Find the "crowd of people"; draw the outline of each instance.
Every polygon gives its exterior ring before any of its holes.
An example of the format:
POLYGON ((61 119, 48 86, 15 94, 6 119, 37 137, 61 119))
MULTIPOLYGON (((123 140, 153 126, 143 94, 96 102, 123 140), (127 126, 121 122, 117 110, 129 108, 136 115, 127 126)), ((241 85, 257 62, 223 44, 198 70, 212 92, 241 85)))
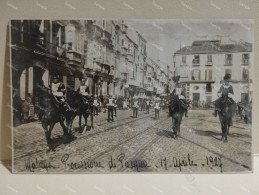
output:
MULTIPOLYGON (((89 87, 87 84, 87 76, 80 78, 80 85, 76 91, 76 93, 79 93, 83 101, 92 105, 93 111, 93 115, 97 116, 101 113, 108 113, 108 122, 113 121, 117 114, 117 110, 133 110, 133 117, 137 117, 139 111, 149 114, 150 108, 153 108, 156 114, 156 118, 159 118, 159 111, 160 111, 168 107, 168 102, 166 98, 157 96, 153 97, 149 97, 141 98, 135 95, 132 97, 126 97, 113 95, 91 95, 90 92, 89 87)), ((20 121, 17 123, 24 123, 32 121, 37 119, 37 110, 36 105, 35 98, 32 98, 30 94, 26 94, 25 100, 22 100, 19 95, 19 94, 13 91, 13 102, 14 110, 13 117, 15 122, 20 121)), ((65 99, 66 87, 61 81, 59 74, 53 75, 51 84, 48 87, 44 86, 39 86, 38 95, 42 95, 44 92, 43 88, 47 89, 53 98, 56 106, 59 109, 64 113, 68 110, 72 109, 65 99)))
MULTIPOLYGON (((155 113, 155 118, 159 119, 160 112, 164 109, 169 108, 169 116, 171 112, 170 109, 172 109, 169 104, 173 105, 174 104, 168 100, 175 100, 176 96, 179 101, 181 106, 184 110, 185 114, 185 117, 188 117, 188 108, 196 107, 200 107, 207 108, 206 104, 201 102, 187 102, 185 94, 186 94, 184 85, 179 82, 180 77, 174 77, 173 80, 175 85, 173 89, 168 97, 161 97, 158 95, 150 97, 142 97, 135 95, 132 97, 127 97, 112 95, 90 95, 90 91, 87 82, 87 77, 85 76, 80 78, 80 85, 77 90, 76 93, 80 94, 83 102, 92 106, 93 115, 98 117, 99 113, 108 113, 108 122, 113 121, 117 114, 117 110, 133 110, 133 117, 138 117, 138 112, 142 112, 149 114, 151 108, 155 113)), ((14 121, 18 120, 23 123, 28 122, 32 119, 38 118, 34 111, 35 107, 35 99, 32 98, 30 94, 27 94, 25 100, 21 100, 20 96, 14 91, 13 94, 14 117, 14 121)), ((61 110, 63 113, 71 109, 70 105, 67 102, 64 97, 66 90, 65 85, 61 82, 58 74, 54 75, 53 76, 51 84, 47 87, 43 86, 39 86, 39 94, 43 93, 41 89, 45 88, 50 91, 57 108, 61 110)), ((229 85, 229 77, 227 74, 224 78, 224 82, 219 91, 219 99, 215 101, 214 105, 215 109, 213 115, 216 116, 218 111, 221 107, 222 98, 221 94, 228 94, 229 100, 234 105, 234 101, 229 97, 234 94, 233 89, 231 85, 229 85)), ((241 109, 245 110, 247 108, 242 104, 239 105, 239 113, 241 109)), ((210 103, 209 107, 212 105, 210 103)))

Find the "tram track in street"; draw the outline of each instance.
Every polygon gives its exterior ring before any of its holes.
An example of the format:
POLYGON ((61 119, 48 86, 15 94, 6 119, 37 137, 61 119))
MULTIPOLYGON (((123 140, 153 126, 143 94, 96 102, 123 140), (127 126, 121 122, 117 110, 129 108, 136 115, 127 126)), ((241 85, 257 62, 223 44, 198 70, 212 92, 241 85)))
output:
MULTIPOLYGON (((108 132, 121 126, 127 125, 128 124, 133 123, 137 121, 142 120, 146 118, 150 117, 150 115, 142 117, 138 118, 137 118, 134 120, 129 121, 127 122, 123 122, 123 124, 114 125, 104 129, 103 131, 99 131, 91 134, 81 136, 76 138, 75 141, 71 142, 70 145, 74 145, 77 144, 76 140, 87 139, 88 139, 96 135, 98 135, 105 132, 108 132)), ((39 153, 43 153, 45 151, 43 148, 42 150, 38 150, 34 152, 31 152, 14 158, 16 159, 23 158, 27 156, 39 153)), ((25 147, 30 145, 34 145, 37 142, 45 142, 45 137, 43 138, 35 141, 15 148, 17 148, 17 149, 25 147)), ((60 134, 55 134, 53 135, 57 136, 60 134)), ((57 149, 59 147, 58 145, 57 149)), ((111 122, 110 124, 112 124, 111 122)))
POLYGON ((91 159, 88 161, 94 161, 100 157, 108 153, 117 149, 118 147, 131 141, 138 136, 139 136, 152 130, 153 127, 154 129, 154 125, 162 124, 163 122, 167 120, 167 118, 163 119, 165 120, 160 120, 149 126, 140 132, 134 135, 129 138, 126 139, 111 147, 110 148, 103 151, 97 155, 88 159, 91 159))
MULTIPOLYGON (((147 118, 152 115, 151 114, 147 115, 143 115, 143 117, 134 118, 136 119, 130 121, 131 118, 126 121, 123 119, 127 119, 129 117, 121 119, 118 120, 123 120, 123 124, 115 125, 117 126, 112 126, 113 123, 111 122, 112 123, 107 122, 104 124, 112 125, 107 128, 105 128, 105 130, 109 130, 113 128, 118 128, 120 126, 138 121, 142 119, 143 119, 147 118)), ((36 141, 39 142, 46 141, 46 140, 45 136, 44 138, 28 143, 25 144, 20 146, 16 147, 15 148, 19 149, 27 146, 30 145, 34 144, 36 141)), ((61 135, 57 133, 53 133, 52 136, 52 140, 54 136, 59 136, 61 135)), ((94 134, 99 133, 104 131, 99 131, 94 134)), ((73 131, 72 133, 74 134, 78 132, 73 131)), ((77 127, 73 126, 73 130, 74 129, 77 127)), ((94 127, 93 130, 91 131, 94 131, 94 127)), ((44 132, 43 128, 42 131, 44 132)), ((98 125, 97 125, 98 127, 100 126, 98 125)), ((91 133, 90 135, 92 135, 91 133)))

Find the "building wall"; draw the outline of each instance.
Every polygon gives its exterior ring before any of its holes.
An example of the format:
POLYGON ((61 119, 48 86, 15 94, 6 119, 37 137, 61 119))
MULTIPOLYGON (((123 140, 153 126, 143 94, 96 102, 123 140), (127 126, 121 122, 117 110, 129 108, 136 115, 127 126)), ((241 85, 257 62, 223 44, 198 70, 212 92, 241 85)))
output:
POLYGON ((200 60, 199 66, 193 66, 193 61, 195 54, 190 54, 186 55, 186 65, 182 61, 182 56, 184 55, 177 54, 174 59, 175 65, 175 71, 176 75, 180 75, 181 77, 180 81, 185 82, 191 82, 190 87, 190 99, 193 100, 193 93, 200 93, 200 101, 206 101, 206 96, 209 96, 209 93, 206 94, 206 83, 211 80, 205 77, 206 70, 212 70, 211 81, 214 82, 212 90, 213 91, 211 95, 213 100, 217 100, 217 92, 226 73, 226 70, 231 72, 231 80, 233 81, 232 85, 234 90, 235 96, 236 101, 241 101, 241 93, 249 93, 248 80, 247 81, 243 79, 243 69, 248 70, 251 66, 251 62, 253 62, 253 57, 251 52, 240 52, 238 53, 231 53, 209 54, 199 54, 200 60), (192 76, 192 71, 199 70, 200 72, 200 79, 196 80, 203 83, 193 83, 192 76), (249 53, 249 64, 245 65, 242 64, 242 55, 249 53), (232 54, 232 65, 226 65, 226 54, 232 54), (212 65, 208 65, 207 60, 208 55, 212 55, 212 65), (194 90, 193 87, 195 86, 199 87, 199 90, 194 90))

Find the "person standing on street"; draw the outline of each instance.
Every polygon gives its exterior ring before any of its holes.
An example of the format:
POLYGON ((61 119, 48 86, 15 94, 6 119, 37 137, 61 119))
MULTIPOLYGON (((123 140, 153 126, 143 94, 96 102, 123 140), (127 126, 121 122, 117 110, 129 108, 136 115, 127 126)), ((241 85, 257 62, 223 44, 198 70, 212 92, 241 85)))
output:
POLYGON ((93 103, 93 110, 94 116, 97 115, 98 117, 98 109, 99 103, 97 95, 95 95, 93 103))
POLYGON ((117 117, 117 96, 113 96, 114 112, 114 116, 117 117))
POLYGON ((160 100, 159 99, 161 98, 157 98, 155 102, 155 108, 154 106, 155 112, 155 119, 159 119, 160 117, 159 118, 160 106, 160 100))
POLYGON ((146 113, 149 114, 150 102, 150 100, 148 98, 146 101, 146 113))
POLYGON ((113 121, 114 121, 113 117, 114 105, 113 101, 114 103, 114 101, 112 97, 113 96, 109 96, 107 107, 108 107, 108 122, 113 121))
POLYGON ((139 105, 138 100, 136 97, 134 100, 133 98, 133 107, 132 105, 133 109, 133 117, 136 118, 137 118, 138 114, 139 105))

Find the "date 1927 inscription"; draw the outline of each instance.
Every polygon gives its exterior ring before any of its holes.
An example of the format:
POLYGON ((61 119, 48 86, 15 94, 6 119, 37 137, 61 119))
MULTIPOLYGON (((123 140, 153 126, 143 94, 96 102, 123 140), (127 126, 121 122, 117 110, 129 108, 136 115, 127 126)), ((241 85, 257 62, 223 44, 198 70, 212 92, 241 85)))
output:
POLYGON ((180 172, 183 171, 189 171, 192 169, 203 167, 208 169, 218 169, 223 173, 223 166, 221 157, 215 156, 205 156, 204 160, 195 161, 189 153, 185 156, 169 158, 165 157, 160 159, 157 159, 156 164, 152 164, 144 159, 128 159, 125 153, 120 153, 117 157, 111 156, 107 159, 102 161, 92 160, 80 160, 75 161, 71 159, 69 154, 64 154, 60 160, 52 159, 48 160, 40 160, 36 158, 29 158, 25 160, 25 169, 28 171, 33 172, 40 169, 47 171, 47 172, 51 169, 57 169, 61 168, 69 171, 78 170, 82 170, 91 169, 95 170, 107 168, 106 169, 117 171, 131 170, 139 172, 144 171, 151 167, 156 168, 162 171, 173 171, 177 168, 180 172), (186 168, 186 170, 183 169, 186 168))

